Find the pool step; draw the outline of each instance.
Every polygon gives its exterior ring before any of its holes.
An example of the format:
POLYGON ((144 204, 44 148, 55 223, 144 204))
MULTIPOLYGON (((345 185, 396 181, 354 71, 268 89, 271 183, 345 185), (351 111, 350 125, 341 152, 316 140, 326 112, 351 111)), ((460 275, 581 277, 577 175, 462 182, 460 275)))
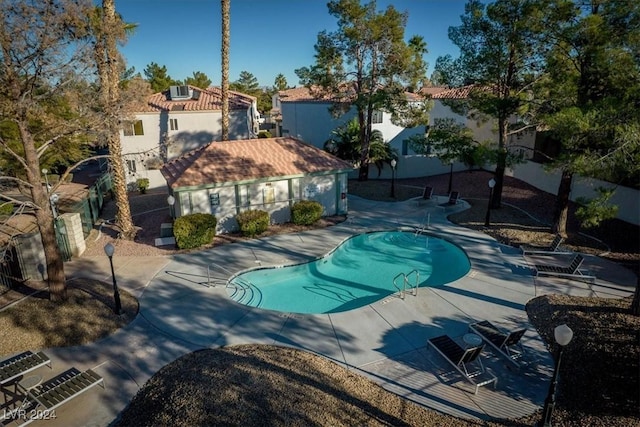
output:
POLYGON ((259 299, 261 299, 261 292, 253 285, 249 282, 235 278, 228 284, 233 287, 233 291, 230 295, 230 298, 235 301, 242 304, 252 306, 259 306, 259 299))

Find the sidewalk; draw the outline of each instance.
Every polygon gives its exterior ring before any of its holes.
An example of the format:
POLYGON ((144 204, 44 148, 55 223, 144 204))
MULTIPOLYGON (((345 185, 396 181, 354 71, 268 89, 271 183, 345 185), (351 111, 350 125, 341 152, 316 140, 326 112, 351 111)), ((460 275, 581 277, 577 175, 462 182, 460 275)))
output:
MULTIPOLYGON (((548 293, 617 297, 627 296, 633 291, 636 281, 634 274, 595 257, 587 257, 586 264, 599 278, 594 286, 567 280, 534 278, 528 262, 517 249, 499 244, 484 234, 455 226, 446 220, 444 208, 419 206, 413 201, 398 203, 372 202, 351 196, 349 220, 335 227, 276 236, 223 246, 200 252, 162 257, 114 257, 114 266, 119 285, 140 299, 140 314, 132 323, 105 339, 83 347, 46 349, 53 362, 53 372, 47 369, 46 376, 52 376, 73 366, 82 369, 92 368, 105 379, 105 389, 95 388, 59 408, 56 419, 34 422, 33 426, 105 426, 110 424, 149 378, 165 365, 186 353, 202 348, 251 343, 291 346, 320 354, 373 380, 389 390, 426 407, 467 419, 512 418, 531 414, 543 404, 552 371, 552 360, 541 339, 529 323, 524 307, 529 298, 548 293), (452 241, 466 250, 471 262, 471 270, 464 278, 439 288, 421 288, 418 296, 381 301, 350 312, 324 315, 296 315, 272 312, 239 305, 229 300, 224 286, 207 287, 207 269, 222 281, 232 272, 254 267, 306 261, 324 254, 350 235, 374 229, 406 227, 428 227, 429 232, 452 241), (511 371, 502 360, 488 353, 487 366, 498 378, 497 388, 483 387, 475 396, 463 382, 443 382, 441 374, 447 364, 426 348, 427 339, 444 333, 457 338, 466 332, 468 323, 488 318, 507 329, 526 326, 527 332, 523 339, 531 364, 520 372, 511 371)), ((68 278, 90 277, 109 282, 111 277, 108 257, 78 258, 65 265, 68 278)))

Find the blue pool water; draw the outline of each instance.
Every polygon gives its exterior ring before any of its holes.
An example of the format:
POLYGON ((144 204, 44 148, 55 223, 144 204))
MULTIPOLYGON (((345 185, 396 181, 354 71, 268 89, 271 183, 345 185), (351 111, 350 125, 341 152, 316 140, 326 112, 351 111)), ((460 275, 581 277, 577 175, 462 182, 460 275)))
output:
MULTIPOLYGON (((454 281, 466 275, 470 268, 470 263, 466 254, 461 248, 445 240, 425 235, 399 231, 366 233, 351 237, 326 256, 311 262, 275 268, 258 268, 238 274, 230 279, 228 288, 231 298, 246 305, 284 312, 314 314, 343 312, 371 304, 398 292, 392 281, 400 273, 409 274, 409 282, 415 284, 417 275, 409 272, 416 270, 419 274, 418 286, 423 287, 437 287, 454 281)), ((398 285, 402 286, 402 277, 397 279, 398 285)))

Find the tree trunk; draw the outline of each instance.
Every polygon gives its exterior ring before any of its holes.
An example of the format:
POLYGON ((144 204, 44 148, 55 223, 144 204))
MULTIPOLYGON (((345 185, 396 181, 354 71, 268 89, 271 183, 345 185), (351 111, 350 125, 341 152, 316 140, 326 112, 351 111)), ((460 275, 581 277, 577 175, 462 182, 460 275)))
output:
POLYGON ((573 173, 563 169, 557 195, 552 227, 552 233, 560 235, 565 238, 567 237, 567 223, 569 203, 572 184, 573 173))
POLYGON ((120 25, 116 16, 114 0, 103 0, 103 29, 105 50, 104 55, 99 55, 98 61, 104 61, 103 65, 98 67, 103 69, 99 74, 101 78, 101 91, 104 104, 104 110, 107 120, 106 127, 106 138, 109 149, 113 180, 112 184, 117 211, 115 217, 116 224, 120 230, 119 238, 132 241, 137 233, 132 219, 128 197, 126 179, 119 132, 119 114, 118 107, 120 100, 119 75, 119 62, 120 56, 117 50, 117 25, 120 25))
POLYGON ((221 0, 222 16, 222 47, 221 51, 222 57, 221 63, 222 67, 221 90, 222 90, 222 122, 221 126, 222 130, 222 140, 226 142, 229 138, 229 57, 230 35, 230 0, 221 0))
POLYGON ((498 134, 499 144, 494 178, 496 183, 493 190, 491 204, 491 209, 499 209, 501 206, 501 201, 504 182, 504 176, 506 168, 507 152, 506 145, 507 147, 507 142, 508 122, 506 118, 499 118, 498 120, 499 136, 498 134))
POLYGON ((369 172, 369 140, 367 136, 367 130, 365 114, 360 108, 358 111, 358 118, 360 129, 361 154, 360 161, 360 167, 359 172, 358 181, 367 181, 369 172))
POLYGON ((25 122, 19 122, 18 126, 25 153, 27 181, 31 184, 31 193, 32 199, 38 208, 35 211, 36 222, 39 230, 44 251, 49 292, 51 301, 63 301, 67 299, 67 291, 63 260, 57 244, 50 201, 48 192, 42 185, 40 175, 40 165, 35 146, 35 142, 25 122))

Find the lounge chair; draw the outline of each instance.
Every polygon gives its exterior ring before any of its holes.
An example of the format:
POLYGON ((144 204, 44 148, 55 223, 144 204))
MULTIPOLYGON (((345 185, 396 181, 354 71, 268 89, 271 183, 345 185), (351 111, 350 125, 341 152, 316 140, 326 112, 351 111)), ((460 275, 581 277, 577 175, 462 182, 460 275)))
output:
POLYGON ((437 203, 437 197, 433 196, 434 189, 430 186, 426 186, 423 191, 423 193, 421 197, 417 198, 417 205, 420 206, 424 204, 428 204, 437 203))
POLYGON ((505 357, 516 366, 520 366, 517 360, 524 355, 524 349, 520 342, 522 337, 527 329, 520 329, 507 333, 503 332, 487 320, 468 325, 471 331, 479 336, 490 345, 498 352, 505 357))
POLYGON ((26 374, 43 366, 48 365, 51 369, 51 362, 48 356, 41 352, 35 353, 27 351, 0 361, 0 385, 4 385, 10 383, 14 380, 26 374))
POLYGON ((428 200, 432 199, 433 195, 433 191, 434 191, 433 187, 429 186, 425 186, 422 197, 423 200, 428 200))
POLYGON ((447 205, 455 205, 458 203, 459 197, 459 192, 457 191, 452 191, 449 196, 449 201, 448 199, 447 205))
POLYGON ((559 251, 560 245, 564 239, 558 233, 553 240, 550 245, 546 246, 522 245, 520 247, 524 255, 531 254, 539 254, 558 253, 562 253, 559 251))
POLYGON ((484 347, 484 344, 467 348, 463 348, 447 335, 444 335, 428 339, 428 343, 441 355, 468 381, 475 386, 474 394, 477 393, 479 387, 492 383, 496 385, 498 378, 486 372, 479 356, 484 347), (478 369, 474 371, 469 371, 467 365, 477 361, 478 369))
POLYGON ((561 266, 537 264, 533 266, 536 270, 536 276, 550 276, 571 278, 592 283, 594 283, 596 278, 595 276, 583 273, 580 268, 584 260, 583 256, 580 254, 576 254, 568 266, 561 266))
MULTIPOLYGON (((104 383, 103 378, 90 369, 82 372, 75 368, 71 368, 48 381, 27 391, 27 399, 33 403, 33 412, 51 411, 60 406, 95 386, 100 384, 104 389, 104 383)), ((36 419, 29 419, 23 425, 25 425, 36 419)))

